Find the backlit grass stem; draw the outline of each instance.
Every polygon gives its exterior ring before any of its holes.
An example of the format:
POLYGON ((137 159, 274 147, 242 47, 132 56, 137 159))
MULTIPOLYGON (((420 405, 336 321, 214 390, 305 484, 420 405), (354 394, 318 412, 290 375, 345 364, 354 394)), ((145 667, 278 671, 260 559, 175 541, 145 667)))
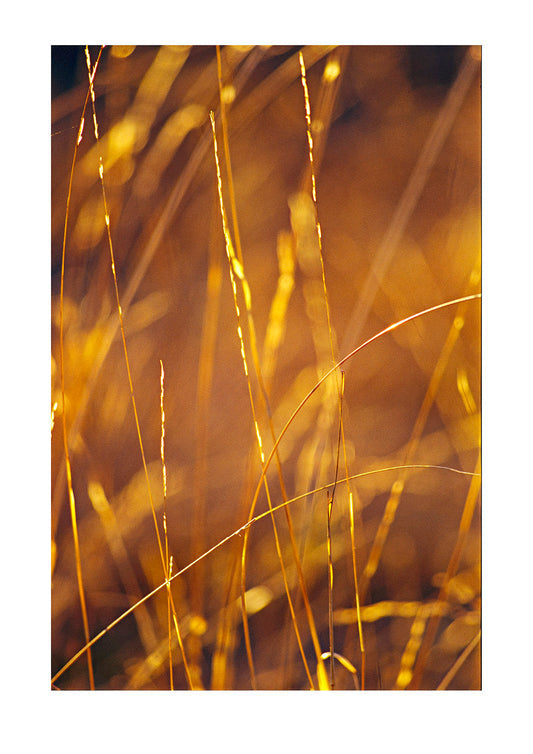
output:
MULTIPOLYGON (((79 145, 82 139, 85 119, 85 113, 92 90, 92 81, 94 77, 101 57, 102 49, 101 49, 92 71, 89 64, 89 86, 82 112, 70 173, 64 224, 61 266, 60 299, 60 334, 59 338, 60 356, 60 376, 62 403, 62 418, 63 440, 66 476, 74 543, 77 578, 83 624, 86 644, 88 644, 90 635, 85 597, 78 533, 75 498, 72 483, 72 474, 68 443, 68 437, 66 415, 64 360, 64 288, 65 266, 67 232, 75 164, 79 145)), ((90 649, 87 654, 88 671, 90 688, 94 690, 94 673, 90 649)))
MULTIPOLYGON (((142 439, 133 385, 130 363, 126 341, 122 309, 120 300, 110 226, 110 218, 107 201, 104 177, 104 168, 102 154, 99 152, 99 173, 104 209, 105 224, 111 263, 111 267, 114 285, 122 340, 130 394, 138 440, 146 482, 160 556, 166 581, 169 582, 167 563, 163 550, 155 509, 142 439)), ((95 98, 93 82, 94 72, 91 76, 91 67, 89 50, 87 45, 85 49, 90 86, 95 137, 97 144, 99 143, 98 126, 95 103, 95 98)), ((174 624, 183 658, 185 671, 190 688, 193 686, 182 641, 171 591, 169 589, 169 595, 172 607, 174 624)))

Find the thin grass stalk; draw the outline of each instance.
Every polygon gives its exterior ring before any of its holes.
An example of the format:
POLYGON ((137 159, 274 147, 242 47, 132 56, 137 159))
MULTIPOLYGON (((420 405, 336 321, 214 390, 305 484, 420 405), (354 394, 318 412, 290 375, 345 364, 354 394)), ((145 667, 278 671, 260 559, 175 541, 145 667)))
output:
MULTIPOLYGON (((313 163, 308 162, 306 170, 302 178, 302 187, 306 188, 310 180, 310 172, 312 167, 317 177, 319 172, 327 141, 328 133, 332 118, 334 105, 341 82, 349 52, 349 46, 339 46, 330 51, 327 57, 321 79, 322 83, 315 108, 316 122, 320 123, 320 129, 316 131, 313 140, 313 163)), ((309 60, 312 56, 312 50, 305 49, 305 57, 309 60)), ((300 51, 298 55, 298 59, 304 53, 300 51)), ((311 63, 317 62, 311 59, 311 63)))
MULTIPOLYGON (((244 274, 242 252, 238 230, 238 222, 234 195, 224 98, 222 88, 222 78, 220 52, 217 47, 217 62, 219 74, 219 93, 220 97, 224 148, 226 159, 226 169, 230 190, 233 225, 237 235, 236 242, 238 253, 234 254, 231 238, 228 238, 227 249, 232 260, 238 259, 239 264, 234 266, 238 278, 242 286, 246 310, 252 359, 261 394, 264 400, 272 441, 276 441, 267 391, 263 378, 259 357, 252 310, 251 293, 244 274)), ((287 507, 285 512, 293 555, 297 566, 298 576, 318 664, 322 662, 315 622, 312 613, 297 548, 290 512, 287 507)), ((272 517, 272 522, 277 552, 284 579, 291 616, 303 661, 307 670, 307 662, 304 655, 295 613, 286 579, 286 569, 281 551, 275 520, 272 517)), ((241 573, 243 607, 244 606, 246 550, 248 536, 245 536, 242 559, 244 569, 241 573)), ((287 499, 280 460, 276 451, 276 463, 283 500, 287 499)), ((222 197, 220 182, 219 187, 223 225, 226 221, 222 197)), ((271 503, 268 487, 265 485, 269 507, 271 503)), ((247 618, 244 614, 245 633, 247 636, 247 618)), ((308 672, 308 678, 312 689, 313 684, 308 672)), ((238 332, 242 342, 242 327, 238 332)), ((258 433, 258 425, 254 418, 254 424, 258 433)), ((253 400, 251 390, 249 386, 250 399, 253 400)), ((241 353, 244 353, 244 344, 242 343, 241 353)), ((250 516, 254 515, 252 510, 250 516)), ((216 133, 214 137, 216 143, 216 133)))
POLYGON ((360 596, 359 595, 356 551, 355 532, 355 522, 353 494, 347 480, 348 488, 349 504, 350 526, 350 536, 352 560, 352 566, 354 579, 355 593, 355 602, 356 618, 361 656, 361 690, 365 691, 366 663, 366 655, 362 625, 360 596))
MULTIPOLYGON (((217 45, 217 62, 220 104, 224 148, 232 217, 235 236, 236 254, 242 268, 243 260, 233 183, 225 103, 223 92, 221 54, 217 45)), ((246 309, 252 358, 257 379, 264 402, 273 443, 276 441, 267 389, 263 378, 257 346, 252 309, 250 288, 243 274, 238 276, 242 285, 246 309)), ((321 664, 321 656, 316 627, 307 593, 289 509, 285 508, 285 512, 293 555, 297 566, 298 577, 318 663, 321 664)), ((286 576, 286 570, 282 555, 274 516, 272 522, 278 557, 282 571, 292 620, 301 654, 311 687, 313 687, 302 645, 293 605, 286 576)), ((276 462, 281 491, 283 499, 287 498, 280 460, 276 451, 276 462)), ((244 542, 242 558, 243 566, 241 574, 242 584, 242 598, 244 606, 245 578, 245 556, 247 541, 247 535, 244 542)), ((268 489, 265 483, 269 508, 272 507, 268 489)), ((222 194, 220 186, 220 197, 222 203, 222 194)), ((224 223, 224 211, 222 207, 223 219, 224 223)), ((247 620, 245 615, 242 620, 247 620)), ((230 243, 228 250, 232 248, 230 243)))
MULTIPOLYGON (((167 519, 167 476, 165 458, 165 423, 164 400, 164 369, 162 360, 160 360, 160 400, 161 422, 161 435, 160 452, 162 467, 163 510, 163 525, 165 549, 165 559, 168 575, 171 576, 171 566, 172 560, 169 556, 167 519)), ((167 607, 168 641, 169 673, 169 681, 170 689, 174 690, 173 679, 172 642, 171 598, 170 585, 168 582, 167 607)))
MULTIPOLYGON (((60 376, 62 403, 62 425, 66 476, 74 544, 77 580, 86 646, 89 642, 89 628, 83 581, 77 524, 76 508, 72 480, 71 466, 68 445, 68 436, 66 418, 65 383, 64 368, 64 281, 67 232, 75 164, 79 145, 82 138, 85 120, 85 114, 91 91, 91 85, 89 85, 83 109, 71 166, 68 188, 63 237, 60 290, 60 376)), ((90 690, 95 689, 92 655, 89 649, 87 657, 90 690)), ((95 62, 94 68, 88 72, 90 80, 94 77, 101 57, 102 47, 95 62)))
MULTIPOLYGON (((310 156, 302 178, 300 192, 306 192, 313 173, 315 178, 324 149, 335 97, 335 91, 338 86, 348 48, 343 48, 339 54, 338 48, 334 47, 329 50, 325 48, 309 48, 305 55, 315 64, 320 58, 316 50, 322 50, 329 53, 322 80, 326 85, 322 87, 318 108, 321 128, 316 135, 316 139, 312 139, 313 144, 310 156)), ((294 229, 290 241, 285 241, 281 236, 278 241, 278 256, 286 245, 287 251, 280 259, 280 277, 271 312, 273 318, 278 303, 282 311, 281 317, 285 315, 286 301, 294 283, 294 260, 289 261, 288 245, 295 249, 297 240, 294 229), (283 273, 282 265, 290 270, 289 275, 283 273), (290 284, 289 291, 285 294, 284 287, 290 284)), ((305 608, 308 616, 321 679, 327 678, 323 663, 323 655, 321 651, 301 568, 301 557, 295 537, 289 509, 287 508, 287 519, 293 552, 296 563, 305 608)), ((268 359, 267 338, 265 338, 265 383, 270 373, 270 364, 268 359)), ((331 345, 332 339, 330 329, 328 336, 331 345)), ((286 62, 293 65, 293 57, 286 62)), ((317 359, 321 361, 321 356, 317 351, 317 359)), ((301 51, 297 58, 301 60, 301 51)), ((290 657, 290 639, 288 653, 290 657)), ((325 282, 322 275, 323 288, 325 282)), ((328 424, 330 417, 327 413, 328 424)), ((296 256, 293 249, 292 254, 296 256)))
MULTIPOLYGON (((255 338, 251 313, 251 295, 242 264, 235 255, 226 220, 222 191, 222 186, 218 154, 214 114, 210 113, 213 135, 217 176, 217 181, 225 242, 237 321, 237 328, 241 349, 241 353, 248 390, 252 414, 262 467, 265 459, 261 434, 257 418, 247 362, 241 321, 240 308, 238 303, 235 276, 241 281, 245 298, 251 341, 255 346, 255 338)), ((241 557, 241 600, 246 648, 251 677, 252 688, 256 689, 255 673, 249 631, 245 598, 246 550, 248 532, 246 532, 241 557)), ((282 571, 290 611, 302 658, 311 687, 313 686, 312 680, 303 649, 302 643, 289 589, 276 526, 273 516, 272 519, 276 548, 282 571)), ((273 509, 267 480, 265 476, 264 483, 269 509, 273 509)), ((258 370, 258 362, 257 349, 252 346, 252 352, 254 356, 254 364, 258 370)), ((253 514, 255 506, 251 509, 250 518, 253 514)))
MULTIPOLYGON (((281 234, 278 238, 278 259, 280 272, 276 291, 271 305, 263 351, 263 367, 262 367, 264 394, 268 396, 268 389, 274 373, 276 352, 279 346, 290 296, 294 287, 294 252, 292 246, 292 237, 288 234, 281 234)), ((297 572, 298 581, 306 615, 317 660, 318 668, 323 664, 323 660, 316 625, 312 611, 308 594, 290 510, 284 508, 292 552, 297 572)), ((282 498, 286 502, 287 496, 279 454, 276 450, 276 463, 282 498)), ((268 421, 271 433, 272 442, 276 443, 276 438, 271 413, 267 405, 268 421)), ((289 663, 284 665, 288 672, 289 663)), ((325 677, 325 672, 321 672, 321 677, 325 677)))
POLYGON ((239 592, 238 571, 240 547, 238 541, 233 541, 233 550, 228 558, 229 569, 226 573, 226 578, 224 592, 226 596, 224 602, 224 608, 221 612, 216 634, 216 640, 212 663, 211 682, 210 686, 211 690, 226 690, 232 687, 233 678, 229 664, 229 658, 235 646, 235 615, 238 609, 235 604, 238 599, 239 592))
MULTIPOLYGON (((212 688, 222 690, 227 687, 223 680, 228 673, 233 677, 233 668, 229 665, 230 655, 236 644, 235 629, 238 622, 235 617, 235 609, 242 615, 242 604, 238 608, 241 589, 239 574, 242 554, 240 541, 236 539, 233 544, 229 558, 230 567, 227 575, 223 592, 225 609, 221 611, 219 629, 218 627, 212 678, 212 688)), ((248 454, 245 477, 240 496, 240 520, 247 520, 248 514, 248 504, 253 492, 257 464, 255 455, 248 454)))
MULTIPOLYGON (((137 435, 150 504, 160 556, 166 581, 169 582, 167 563, 164 554, 155 509, 141 434, 128 352, 126 341, 122 309, 119 292, 110 226, 110 217, 108 209, 104 177, 104 169, 102 155, 99 148, 99 174, 102 193, 106 231, 117 306, 128 381, 137 435)), ((93 116, 95 138, 98 146, 99 144, 98 124, 96 114, 95 97, 93 81, 94 73, 91 77, 91 66, 89 50, 87 45, 85 49, 89 79, 93 116)), ((173 614, 174 624, 183 658, 185 672, 190 688, 194 688, 192 682, 184 649, 172 595, 169 591, 173 614)))
MULTIPOLYGON (((337 360, 334 341, 323 257, 321 224, 319 220, 316 181, 315 167, 314 144, 311 129, 311 111, 305 64, 303 55, 300 50, 299 57, 302 87, 304 92, 305 114, 307 130, 309 165, 312 189, 312 195, 315 212, 315 222, 318 242, 318 246, 328 330, 332 361, 335 365, 337 360)), ((328 499, 327 534, 328 564, 329 575, 328 580, 328 602, 330 645, 330 675, 332 689, 334 685, 334 655, 333 608, 333 565, 331 555, 331 522, 334 494, 328 499)), ((339 404, 339 434, 337 446, 337 457, 335 479, 338 473, 339 455, 341 436, 343 445, 346 477, 348 477, 348 470, 344 428, 342 412, 342 399, 344 391, 344 372, 342 372, 341 386, 339 384, 338 375, 335 371, 336 385, 339 404)), ((354 580, 361 655, 364 659, 364 647, 362 629, 360 618, 358 584, 356 565, 353 517, 353 497, 348 484, 350 504, 353 560, 354 580)), ((334 79, 338 79, 341 69, 339 63, 330 59, 328 65, 336 64, 334 79)), ((364 689, 364 671, 362 667, 362 685, 364 689)))
POLYGON ((222 126, 224 152, 230 202, 231 215, 233 227, 233 233, 235 241, 235 249, 237 257, 242 265, 243 261, 242 249, 237 212, 233 179, 233 172, 231 166, 231 157, 229 147, 228 130, 226 110, 226 99, 223 92, 222 62, 221 58, 220 45, 216 45, 217 70, 218 78, 220 109, 220 114, 222 126))

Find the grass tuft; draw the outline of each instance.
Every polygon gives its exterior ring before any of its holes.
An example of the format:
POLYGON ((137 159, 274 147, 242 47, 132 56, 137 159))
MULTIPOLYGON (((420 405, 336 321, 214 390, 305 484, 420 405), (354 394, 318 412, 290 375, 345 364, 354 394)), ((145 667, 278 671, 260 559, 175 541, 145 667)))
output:
POLYGON ((480 54, 476 48, 216 46, 135 46, 73 47, 67 85, 52 53, 55 98, 52 103, 52 689, 272 689, 331 690, 480 688, 480 279, 480 54))

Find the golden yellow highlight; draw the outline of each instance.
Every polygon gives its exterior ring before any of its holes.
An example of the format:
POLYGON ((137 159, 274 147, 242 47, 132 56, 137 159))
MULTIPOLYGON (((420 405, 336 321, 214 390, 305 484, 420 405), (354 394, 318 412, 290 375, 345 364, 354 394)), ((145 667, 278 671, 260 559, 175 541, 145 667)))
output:
POLYGON ((221 100, 225 105, 230 104, 234 101, 236 96, 236 92, 234 86, 230 85, 227 85, 222 88, 221 93, 221 100))
POLYGON ((246 611, 248 615, 253 615, 262 610, 271 603, 274 595, 270 589, 262 584, 251 588, 246 591, 245 597, 246 611))
MULTIPOLYGON (((354 681, 354 685, 357 690, 362 690, 359 683, 357 675, 357 671, 354 665, 345 657, 339 653, 335 652, 333 658, 339 662, 352 676, 354 681)), ((325 652, 321 655, 323 660, 329 659, 331 656, 331 652, 325 652)))
POLYGON ((399 672, 395 684, 395 689, 402 690, 407 688, 413 677, 413 667, 423 636, 427 621, 427 612, 422 606, 416 615, 411 627, 409 640, 402 655, 399 672))
POLYGON ((470 387, 466 370, 462 369, 457 369, 457 388, 461 397, 466 410, 469 415, 475 415, 477 412, 477 407, 470 387))
POLYGON ((113 45, 111 48, 111 54, 112 56, 120 59, 124 59, 132 55, 135 50, 136 45, 113 45))
MULTIPOLYGON (((164 172, 168 167, 172 158, 187 136, 195 129, 204 124, 207 118, 207 109, 202 105, 191 103, 180 108, 170 115, 156 137, 153 145, 143 159, 137 170, 133 184, 133 192, 140 197, 148 197, 156 190, 163 177, 164 172)), ((134 142, 130 148, 137 150, 134 142)))
POLYGON ((331 83, 337 79, 340 74, 341 70, 338 60, 334 59, 330 59, 327 63, 324 69, 323 76, 324 82, 331 83))
MULTIPOLYGON (((320 691, 327 691, 331 690, 330 683, 328 678, 323 660, 324 660, 324 655, 320 655, 321 662, 317 663, 317 674, 318 686, 320 691)), ((326 656, 329 657, 329 653, 326 653, 326 656)))
POLYGON ((164 370, 163 363, 160 359, 160 400, 161 422, 161 432, 160 453, 162 465, 163 485, 163 497, 166 498, 167 492, 167 479, 165 459, 165 423, 164 400, 164 370))
POLYGON ((57 409, 58 405, 57 400, 53 405, 51 411, 51 432, 53 432, 55 419, 55 413, 57 409))
MULTIPOLYGON (((422 613, 427 617, 438 614, 443 615, 451 609, 445 604, 437 601, 425 603, 416 602, 384 601, 364 606, 360 608, 360 614, 362 622, 373 623, 386 618, 398 617, 401 618, 413 618, 422 613)), ((335 622, 341 625, 353 623, 356 617, 356 613, 353 608, 334 611, 335 622)))
POLYGON ((305 115, 307 127, 307 134, 309 150, 309 159, 311 167, 312 195, 315 205, 317 200, 316 193, 316 184, 313 166, 313 139, 311 131, 311 117, 309 96, 307 83, 306 72, 303 55, 300 50, 299 56, 302 84, 304 91, 305 111, 305 115))
POLYGON ((78 145, 80 144, 82 139, 85 121, 84 117, 81 118, 79 129, 78 132, 77 142, 76 146, 80 146, 78 145))
POLYGON ((271 305, 263 349, 263 357, 262 370, 265 387, 268 391, 273 374, 277 353, 283 338, 285 330, 285 319, 291 295, 295 285, 294 276, 294 254, 291 236, 285 233, 279 235, 277 246, 279 273, 276 291, 271 305))

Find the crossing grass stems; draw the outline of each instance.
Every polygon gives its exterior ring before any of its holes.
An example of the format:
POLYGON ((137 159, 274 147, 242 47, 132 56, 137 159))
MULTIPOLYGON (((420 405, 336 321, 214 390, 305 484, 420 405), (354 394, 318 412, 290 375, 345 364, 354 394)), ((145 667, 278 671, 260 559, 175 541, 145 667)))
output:
MULTIPOLYGON (((480 453, 474 441, 478 419, 479 254, 477 253, 475 181, 466 211, 460 205, 449 222, 455 243, 470 243, 466 264, 453 280, 465 280, 456 295, 429 303, 426 291, 419 300, 427 304, 412 308, 415 297, 401 295, 419 284, 408 273, 400 279, 400 290, 391 292, 398 270, 392 261, 453 127, 476 134, 476 118, 460 117, 479 72, 479 51, 467 48, 361 289, 357 327, 403 310, 339 357, 334 317, 340 317, 338 269, 328 264, 328 242, 336 230, 326 227, 324 249, 320 168, 343 76, 353 75, 354 49, 305 47, 297 50, 217 46, 212 52, 176 47, 148 51, 125 47, 99 48, 93 64, 88 46, 84 51, 88 81, 66 190, 58 306, 59 389, 52 395, 53 470, 57 476, 53 499, 53 601, 59 602, 57 580, 68 581, 70 566, 64 530, 58 529, 65 484, 72 522, 73 559, 84 640, 73 652, 66 622, 62 626, 53 606, 55 660, 52 688, 83 687, 83 659, 89 688, 447 688, 457 679, 472 688, 479 682, 479 527, 480 453), (130 342, 167 315, 172 306, 164 295, 132 303, 196 172, 212 185, 207 286, 198 360, 193 514, 181 514, 179 468, 169 468, 165 442, 177 430, 169 423, 163 396, 179 402, 180 384, 166 380, 162 356, 155 360, 160 369, 159 490, 145 448, 148 447, 142 427, 151 421, 149 409, 138 410, 154 386, 138 388, 135 372, 154 371, 135 364, 130 342), (243 192, 233 171, 232 143, 242 130, 257 128, 253 116, 272 102, 294 121, 302 157, 300 187, 289 198, 291 231, 279 232, 276 275, 269 272, 262 290, 249 219, 240 233, 243 192), (426 379, 425 394, 396 461, 385 451, 360 470, 351 435, 357 426, 345 420, 355 396, 348 390, 360 358, 388 340, 411 353, 426 379), (97 395, 95 384, 109 376, 105 358, 119 359, 113 345, 119 331, 127 382, 123 386, 133 416, 144 492, 137 486, 134 500, 108 503, 104 480, 89 482, 81 535, 75 489, 81 489, 90 449, 83 450, 84 413, 97 395), (387 587, 390 570, 382 566, 398 560, 398 572, 416 571, 416 535, 396 532, 403 508, 449 485, 455 500, 450 513, 441 568, 433 577, 434 595, 387 587), (156 212, 149 234, 131 264, 120 247, 129 203, 123 188, 136 180, 137 172, 147 181, 158 175, 161 181, 183 143, 200 132, 165 207, 156 212), (103 229, 115 301, 105 297, 91 332, 83 324, 99 293, 94 290, 105 266, 97 261, 83 309, 68 288, 69 239, 86 249, 84 213, 103 229), (95 559, 81 540, 99 518, 130 605, 122 610, 120 597, 110 599, 119 612, 95 632, 91 617, 105 596, 87 576, 95 559), (217 476, 209 408, 216 390, 230 406, 233 387, 238 395, 235 411, 249 414, 247 449, 238 467, 223 458, 225 432, 214 432, 222 444, 217 476), (119 115, 102 138, 99 114, 98 75, 113 109, 113 65, 118 73, 130 61, 138 87, 125 115, 119 115), (142 650, 128 632, 128 645, 133 655, 117 650, 112 665, 128 667, 105 680, 100 667, 105 636, 111 648, 113 635, 134 615, 142 650), (151 513, 155 551, 145 535, 140 540, 152 555, 129 555, 139 504, 151 513), (287 389, 294 321, 309 332, 304 365, 287 389), (240 494, 235 479, 227 495, 241 498, 237 513, 218 514, 207 529, 212 507, 221 504, 229 477, 242 474, 240 494), (229 323, 225 347, 232 343, 241 359, 231 363, 226 381, 220 320, 229 323), (84 127, 90 102, 94 137, 80 159, 80 146, 90 138, 84 127), (369 484, 375 484, 386 504, 382 509, 369 497, 369 484), (173 111, 170 103, 173 86, 188 102, 173 111), (71 233, 73 196, 85 185, 89 198, 75 196, 76 223, 71 233), (61 415, 62 453, 56 441, 55 417, 61 415), (77 353, 88 359, 77 374, 73 369, 77 353), (449 426, 439 427, 435 411, 448 416, 449 426), (468 483, 461 512, 459 479, 468 483), (466 240, 454 228, 469 223, 466 240), (316 114, 312 110, 311 84, 316 92, 316 114), (456 373, 455 393, 450 388, 450 373, 456 373), (100 202, 91 184, 98 177, 100 202), (244 377, 248 404, 241 402, 244 377), (224 293, 234 313, 224 308, 224 293)), ((432 292, 439 290, 428 264, 417 250, 405 252, 432 292)), ((191 330, 179 345, 191 359, 194 319, 185 317, 191 330)), ((149 195, 139 178, 130 203, 149 195)), ((72 584, 62 603, 73 616, 72 584)), ((190 269, 199 264, 191 251, 185 260, 190 269)), ((110 574, 101 579, 120 594, 110 574)), ((414 114, 422 123, 428 122, 425 110, 414 114)), ((151 284, 162 279, 158 266, 151 284)), ((276 183, 267 169, 265 183, 276 183)))

